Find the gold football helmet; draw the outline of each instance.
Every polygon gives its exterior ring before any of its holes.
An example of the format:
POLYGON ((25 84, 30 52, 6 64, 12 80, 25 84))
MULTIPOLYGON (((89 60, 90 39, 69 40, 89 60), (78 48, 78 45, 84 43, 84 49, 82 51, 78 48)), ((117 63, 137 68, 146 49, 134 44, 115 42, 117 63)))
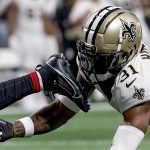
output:
POLYGON ((78 52, 79 66, 86 75, 90 76, 92 73, 97 74, 102 77, 100 80, 105 80, 110 77, 116 75, 126 63, 132 59, 137 52, 141 44, 142 34, 141 24, 140 23, 137 17, 132 13, 120 7, 115 7, 109 6, 97 11, 89 17, 82 28, 80 40, 77 43, 78 52))

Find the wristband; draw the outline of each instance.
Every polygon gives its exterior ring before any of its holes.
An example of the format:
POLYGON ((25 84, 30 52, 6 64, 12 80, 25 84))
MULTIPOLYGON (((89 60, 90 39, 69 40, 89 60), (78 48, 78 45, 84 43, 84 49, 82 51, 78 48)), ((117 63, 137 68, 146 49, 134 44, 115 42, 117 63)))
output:
POLYGON ((19 121, 23 124, 25 130, 25 134, 24 137, 29 137, 33 135, 34 135, 34 124, 31 118, 29 117, 25 117, 18 120, 19 121))

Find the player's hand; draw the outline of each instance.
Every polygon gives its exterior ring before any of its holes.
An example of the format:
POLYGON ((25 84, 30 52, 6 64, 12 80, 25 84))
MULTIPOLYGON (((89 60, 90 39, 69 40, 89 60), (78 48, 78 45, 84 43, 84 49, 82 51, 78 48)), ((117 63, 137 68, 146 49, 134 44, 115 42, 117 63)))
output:
POLYGON ((86 112, 89 110, 89 106, 87 102, 87 98, 85 96, 81 86, 77 81, 71 71, 69 62, 65 59, 64 55, 60 54, 61 55, 53 55, 51 56, 43 67, 37 70, 41 74, 42 78, 42 79, 46 79, 46 74, 48 77, 48 79, 43 81, 44 85, 44 90, 47 91, 53 91, 53 93, 58 93, 64 95, 68 97, 74 102, 75 102, 78 107, 85 112, 86 112))
POLYGON ((12 124, 12 123, 5 121, 0 119, 0 142, 3 142, 13 137, 14 135, 12 124))

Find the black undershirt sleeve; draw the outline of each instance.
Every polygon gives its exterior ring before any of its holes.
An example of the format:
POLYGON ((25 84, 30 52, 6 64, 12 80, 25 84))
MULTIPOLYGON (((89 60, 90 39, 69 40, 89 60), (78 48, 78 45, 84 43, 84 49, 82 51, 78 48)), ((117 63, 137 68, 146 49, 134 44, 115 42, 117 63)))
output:
POLYGON ((25 75, 27 76, 23 76, 15 79, 10 80, 0 83, 0 110, 4 108, 21 99, 26 96, 31 94, 34 93, 34 89, 33 86, 32 81, 29 75, 25 75))

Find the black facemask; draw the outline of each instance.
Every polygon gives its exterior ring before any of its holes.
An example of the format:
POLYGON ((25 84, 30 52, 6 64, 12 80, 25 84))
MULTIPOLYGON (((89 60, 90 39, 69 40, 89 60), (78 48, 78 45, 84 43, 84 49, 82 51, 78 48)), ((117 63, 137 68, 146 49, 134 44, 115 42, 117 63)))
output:
POLYGON ((81 47, 78 47, 78 55, 81 66, 88 74, 94 73, 95 74, 106 74, 104 73, 109 72, 114 75, 118 74, 118 72, 120 72, 122 64, 123 63, 119 63, 119 59, 128 59, 129 55, 128 53, 122 50, 121 51, 110 54, 106 54, 108 53, 104 54, 106 55, 96 52, 96 47, 94 46, 90 46, 83 42, 81 43, 81 42, 77 45, 81 47))

